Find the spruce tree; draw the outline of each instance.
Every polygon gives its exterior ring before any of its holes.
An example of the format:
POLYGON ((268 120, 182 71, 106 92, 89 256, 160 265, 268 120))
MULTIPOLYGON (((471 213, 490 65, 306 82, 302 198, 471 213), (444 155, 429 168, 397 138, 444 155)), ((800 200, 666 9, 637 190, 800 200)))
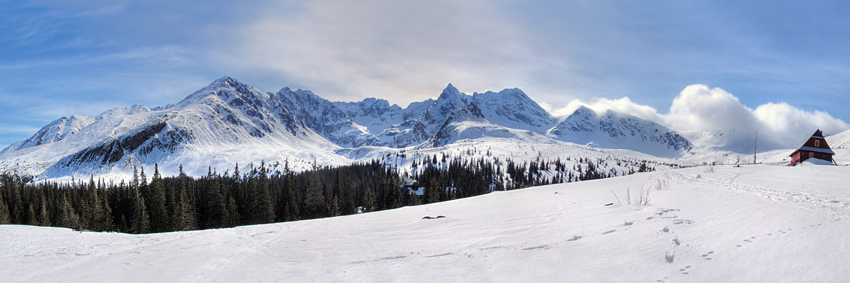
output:
POLYGON ((226 226, 228 227, 232 227, 240 225, 240 216, 238 212, 238 207, 236 201, 233 197, 230 197, 228 201, 227 208, 227 216, 228 220, 226 226))
POLYGON ((325 201, 323 193, 323 185, 319 176, 319 172, 315 171, 310 174, 305 203, 309 218, 310 217, 317 217, 322 214, 322 211, 325 204, 325 201))
POLYGON ((227 210, 225 201, 222 192, 222 188, 220 178, 212 173, 211 168, 208 168, 208 175, 203 181, 204 185, 200 191, 199 189, 198 214, 198 218, 199 228, 203 229, 225 227, 227 219, 227 210))
POLYGON ((340 193, 341 209, 341 214, 344 215, 352 214, 356 212, 356 205, 354 201, 355 197, 355 192, 354 188, 352 184, 350 172, 346 169, 345 175, 341 189, 340 193))
POLYGON ((43 226, 51 226, 50 214, 49 213, 47 207, 47 202, 46 198, 42 195, 41 200, 38 219, 38 224, 36 225, 43 226))
POLYGON ((364 212, 374 211, 375 209, 375 197, 372 191, 371 187, 366 187, 365 189, 364 200, 365 198, 364 204, 365 202, 364 208, 364 212))
POLYGON ((176 231, 185 231, 192 230, 196 229, 194 216, 190 208, 190 205, 187 199, 185 191, 181 191, 175 204, 177 207, 176 215, 174 215, 176 226, 174 227, 176 231))
POLYGON ((80 230, 81 228, 80 218, 75 211, 73 207, 68 199, 65 194, 62 195, 61 214, 62 218, 61 219, 61 223, 59 226, 71 228, 75 230, 80 230))
POLYGON ((331 216, 340 216, 340 208, 338 198, 337 194, 336 196, 335 194, 332 203, 332 205, 331 210, 332 208, 331 216))
POLYGON ((274 221, 275 217, 274 212, 274 208, 269 191, 269 182, 264 162, 261 162, 261 165, 258 174, 256 185, 254 211, 255 209, 254 218, 254 223, 269 223, 274 221))
POLYGON ((158 165, 155 163, 155 171, 148 189, 149 193, 145 200, 148 201, 147 206, 150 216, 150 231, 155 233, 168 231, 169 217, 166 209, 165 188, 162 179, 158 170, 158 165))
POLYGON ((101 197, 100 212, 98 218, 98 222, 100 223, 100 227, 101 231, 115 231, 115 224, 113 218, 113 211, 105 194, 100 194, 104 196, 101 197))
POLYGON ((139 205, 134 207, 134 217, 131 221, 132 228, 132 232, 137 234, 141 234, 150 233, 150 218, 149 213, 146 206, 144 197, 139 198, 139 205))
POLYGON ((0 224, 12 224, 12 220, 8 206, 7 206, 5 201, 4 201, 2 193, 0 193, 0 224))
POLYGON ((288 172, 285 178, 287 180, 285 185, 286 187, 284 193, 286 200, 285 221, 291 221, 300 219, 301 208, 300 203, 301 197, 296 187, 296 182, 292 172, 288 172))

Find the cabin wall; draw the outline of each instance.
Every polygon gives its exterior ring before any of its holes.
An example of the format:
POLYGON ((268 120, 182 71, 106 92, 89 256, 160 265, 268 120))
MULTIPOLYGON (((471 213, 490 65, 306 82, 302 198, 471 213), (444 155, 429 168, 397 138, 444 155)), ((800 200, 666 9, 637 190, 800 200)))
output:
POLYGON ((801 150, 792 154, 792 163, 799 163, 804 161, 810 158, 815 158, 832 162, 832 155, 828 154, 801 150))

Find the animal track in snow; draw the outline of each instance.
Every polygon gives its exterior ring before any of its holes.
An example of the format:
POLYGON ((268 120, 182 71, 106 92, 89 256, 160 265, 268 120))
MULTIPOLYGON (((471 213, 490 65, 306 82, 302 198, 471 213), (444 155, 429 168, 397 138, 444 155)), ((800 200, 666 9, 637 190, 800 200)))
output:
POLYGON ((538 246, 532 247, 524 248, 521 250, 532 250, 545 249, 549 249, 549 246, 547 245, 540 245, 542 246, 538 246))
POLYGON ((675 254, 671 252, 666 252, 665 255, 665 261, 668 263, 673 263, 673 262, 675 258, 675 254))

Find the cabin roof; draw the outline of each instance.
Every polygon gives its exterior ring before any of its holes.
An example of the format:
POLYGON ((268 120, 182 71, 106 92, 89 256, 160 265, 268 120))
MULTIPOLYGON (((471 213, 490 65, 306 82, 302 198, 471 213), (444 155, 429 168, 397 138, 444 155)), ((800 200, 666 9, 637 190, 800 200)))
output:
POLYGON ((807 146, 803 146, 793 152, 797 153, 795 152, 799 151, 807 151, 823 153, 834 155, 835 154, 832 150, 823 148, 819 148, 807 146))
POLYGON ((809 140, 814 139, 823 140, 825 144, 826 142, 821 131, 818 128, 811 136, 806 138, 797 148, 797 149, 793 151, 791 155, 793 155, 799 151, 807 151, 823 153, 828 154, 835 155, 834 151, 830 149, 822 148, 818 148, 805 145, 809 140))

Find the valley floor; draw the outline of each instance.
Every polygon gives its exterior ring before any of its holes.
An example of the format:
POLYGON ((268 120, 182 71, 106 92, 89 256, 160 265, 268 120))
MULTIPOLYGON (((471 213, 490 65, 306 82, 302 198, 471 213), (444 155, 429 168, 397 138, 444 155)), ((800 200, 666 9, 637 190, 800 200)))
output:
POLYGON ((464 282, 842 282, 850 278, 850 240, 850 166, 816 166, 788 167, 774 164, 737 167, 717 165, 712 173, 705 167, 645 173, 622 177, 517 190, 428 205, 324 219, 211 230, 141 235, 110 233, 74 232, 69 229, 10 225, 0 225, 0 277, 5 282, 127 281, 132 282, 464 282), (626 205, 628 190, 633 203, 642 189, 651 189, 648 205, 626 205), (669 185, 658 191, 659 180, 669 185))

